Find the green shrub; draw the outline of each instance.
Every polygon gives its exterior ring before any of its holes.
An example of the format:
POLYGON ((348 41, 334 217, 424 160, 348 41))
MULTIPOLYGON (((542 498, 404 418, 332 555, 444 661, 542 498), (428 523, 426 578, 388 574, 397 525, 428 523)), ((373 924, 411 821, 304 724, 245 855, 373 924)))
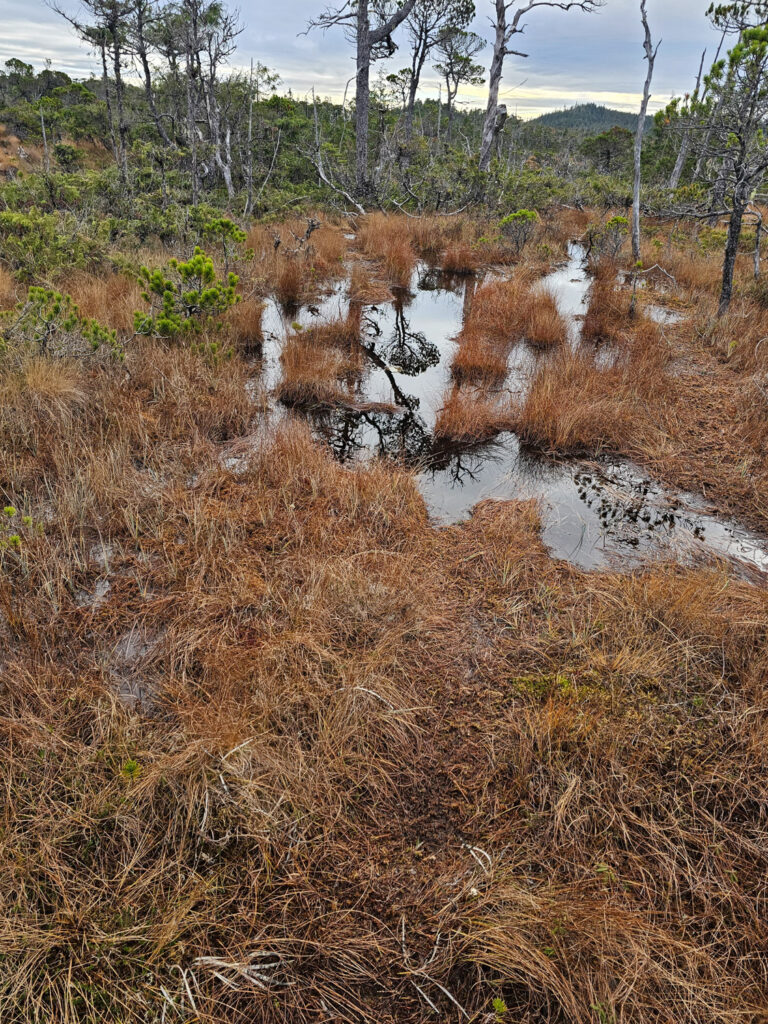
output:
POLYGON ((105 254, 99 244, 80 233, 73 217, 68 214, 63 215, 42 213, 34 207, 27 212, 7 211, 0 212, 0 240, 2 244, 2 255, 5 262, 16 270, 21 280, 35 280, 61 269, 90 269, 102 262, 105 254))
POLYGON ((234 273, 229 273, 222 279, 217 278, 212 259, 197 246, 193 256, 189 261, 170 260, 168 277, 162 269, 149 270, 146 266, 141 268, 140 275, 146 286, 143 297, 150 307, 146 312, 136 311, 134 319, 136 333, 165 339, 198 332, 205 328, 215 328, 219 317, 240 299, 235 292, 238 280, 234 273))
POLYGON ((531 240, 537 228, 539 221, 539 215, 535 210, 521 209, 503 218, 500 222, 499 228, 502 235, 517 255, 521 253, 526 244, 531 240))
POLYGON ((56 159, 59 165, 63 170, 68 171, 74 170, 79 164, 82 158, 82 151, 73 146, 63 142, 57 142, 54 147, 54 151, 56 159))
POLYGON ((54 290, 33 286, 29 290, 26 300, 18 305, 15 311, 4 315, 5 326, 0 344, 0 352, 32 350, 36 355, 51 356, 79 356, 100 350, 118 359, 124 358, 124 351, 117 339, 116 331, 106 328, 93 319, 81 317, 79 310, 70 296, 54 290))
POLYGON ((618 256, 627 239, 629 232, 629 223, 627 218, 619 214, 610 218, 603 224, 592 224, 588 226, 586 233, 589 255, 595 260, 605 256, 614 259, 618 256))

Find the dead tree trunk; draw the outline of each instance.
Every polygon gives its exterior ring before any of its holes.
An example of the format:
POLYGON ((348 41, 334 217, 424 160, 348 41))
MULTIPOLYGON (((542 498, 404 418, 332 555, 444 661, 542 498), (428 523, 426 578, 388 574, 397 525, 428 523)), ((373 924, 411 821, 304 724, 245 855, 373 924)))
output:
POLYGON ((641 18, 644 31, 644 45, 645 55, 648 65, 640 111, 635 135, 634 148, 634 174, 632 220, 632 247, 633 259, 636 264, 640 259, 640 214, 641 164, 643 138, 650 95, 650 90, 655 60, 660 43, 653 47, 646 9, 646 0, 641 0, 640 5, 641 18))
MULTIPOLYGON (((685 130, 681 140, 676 162, 669 183, 669 187, 672 191, 677 188, 690 150, 691 134, 691 129, 689 125, 685 130)), ((702 55, 694 92, 694 97, 698 97, 706 52, 705 48, 702 55)))
POLYGON ((507 16, 517 0, 494 0, 495 10, 493 54, 489 71, 489 92, 482 134, 479 169, 484 172, 488 172, 496 141, 506 121, 506 107, 498 102, 500 84, 503 72, 504 58, 512 55, 525 57, 529 55, 510 48, 512 38, 523 31, 525 26, 520 22, 525 15, 538 7, 555 8, 566 11, 576 8, 589 13, 602 5, 602 0, 568 0, 561 2, 554 0, 530 0, 515 11, 510 21, 507 16))

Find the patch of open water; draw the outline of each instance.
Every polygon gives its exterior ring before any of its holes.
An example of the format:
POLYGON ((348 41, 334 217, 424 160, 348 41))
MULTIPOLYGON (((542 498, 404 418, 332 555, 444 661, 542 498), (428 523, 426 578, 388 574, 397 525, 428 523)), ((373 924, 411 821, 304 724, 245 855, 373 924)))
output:
MULTIPOLYGON (((450 364, 457 337, 479 282, 474 276, 451 280, 424 265, 417 266, 410 289, 395 292, 391 302, 364 307, 360 340, 367 351, 366 368, 358 387, 360 401, 393 404, 398 411, 336 409, 310 414, 313 429, 342 462, 375 456, 391 458, 418 469, 418 483, 434 521, 445 525, 465 519, 480 500, 538 499, 542 507, 543 540, 553 554, 586 569, 630 566, 655 555, 688 561, 717 556, 768 573, 768 539, 714 513, 697 496, 668 490, 630 462, 555 460, 526 451, 514 434, 504 434, 489 444, 467 448, 442 445, 433 436, 435 417, 451 386, 450 364)), ((265 312, 262 381, 271 390, 280 379, 280 348, 295 324, 305 327, 346 316, 349 306, 343 279, 318 304, 287 312, 271 301, 265 312)), ((551 291, 568 326, 571 345, 580 343, 580 322, 586 309, 590 282, 581 247, 572 245, 567 263, 542 279, 537 286, 551 291)), ((543 357, 522 342, 512 350, 507 390, 522 393, 543 357)), ((650 313, 661 323, 674 323, 674 315, 656 306, 650 313)))

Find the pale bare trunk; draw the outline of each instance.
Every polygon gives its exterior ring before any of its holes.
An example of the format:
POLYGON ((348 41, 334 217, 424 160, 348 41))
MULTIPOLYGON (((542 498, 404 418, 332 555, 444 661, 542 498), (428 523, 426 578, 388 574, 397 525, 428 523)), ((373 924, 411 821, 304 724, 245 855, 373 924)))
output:
POLYGON ((501 111, 498 103, 499 89, 503 70, 504 58, 506 54, 507 34, 506 9, 504 0, 496 0, 496 17, 493 53, 489 73, 489 91, 481 143, 479 169, 484 172, 489 171, 494 144, 500 128, 499 124, 501 111))
MULTIPOLYGON (((691 130, 689 126, 685 131, 682 137, 679 150, 676 161, 669 183, 669 187, 672 191, 677 188, 679 183, 682 172, 690 150, 691 134, 691 130)), ((706 53, 706 48, 702 55, 694 92, 694 97, 698 96, 706 53)))
POLYGON ((644 41, 645 57, 648 63, 647 73, 644 85, 643 96, 635 135, 634 150, 634 173, 632 223, 632 246, 633 260, 637 263, 640 259, 640 211, 641 167, 642 148, 645 123, 650 96, 650 90, 655 60, 659 43, 654 49, 646 12, 646 0, 641 0, 640 6, 641 18, 645 36, 644 41))
POLYGON ((358 0, 357 31, 356 96, 355 126, 356 134, 356 190, 359 195, 365 197, 369 190, 368 167, 368 134, 370 103, 370 88, 369 79, 371 56, 371 47, 368 0, 358 0))

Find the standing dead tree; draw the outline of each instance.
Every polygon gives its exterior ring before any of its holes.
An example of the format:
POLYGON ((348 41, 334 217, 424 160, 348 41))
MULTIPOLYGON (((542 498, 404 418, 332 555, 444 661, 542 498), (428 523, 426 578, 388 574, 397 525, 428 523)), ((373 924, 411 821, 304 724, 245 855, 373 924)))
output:
POLYGON ((495 18, 492 22, 494 33, 493 53, 489 73, 489 93, 482 134, 479 168, 484 172, 489 170, 495 142, 505 123, 507 114, 505 105, 499 103, 499 90, 502 77, 505 57, 514 55, 524 57, 529 55, 511 47, 514 36, 523 34, 525 27, 521 20, 536 8, 554 8, 566 11, 575 8, 589 13, 602 6, 603 0, 573 0, 569 2, 556 2, 552 0, 530 0, 522 6, 517 7, 519 0, 494 0, 495 18))
POLYGON ((369 142, 368 133, 370 114, 370 66, 374 60, 383 56, 390 56, 396 51, 391 36, 397 28, 411 13, 417 0, 406 0, 393 10, 389 3, 378 0, 347 0, 340 8, 326 10, 323 14, 309 22, 309 29, 318 28, 325 30, 338 25, 345 26, 356 46, 356 95, 355 118, 356 140, 356 190, 359 197, 365 198, 373 192, 368 169, 369 142))
POLYGON ((636 264, 640 259, 640 203, 642 147, 654 65, 660 42, 654 48, 647 16, 646 0, 640 0, 640 11, 642 24, 644 32, 644 44, 645 58, 648 64, 640 110, 635 134, 634 149, 634 173, 631 240, 633 259, 636 264))
MULTIPOLYGON (((691 136, 691 128, 688 124, 684 130, 682 135, 676 161, 670 179, 668 187, 672 190, 677 188, 690 150, 691 136)), ((697 103, 700 91, 704 63, 706 55, 706 48, 702 55, 694 91, 691 98, 693 104, 697 103)))

